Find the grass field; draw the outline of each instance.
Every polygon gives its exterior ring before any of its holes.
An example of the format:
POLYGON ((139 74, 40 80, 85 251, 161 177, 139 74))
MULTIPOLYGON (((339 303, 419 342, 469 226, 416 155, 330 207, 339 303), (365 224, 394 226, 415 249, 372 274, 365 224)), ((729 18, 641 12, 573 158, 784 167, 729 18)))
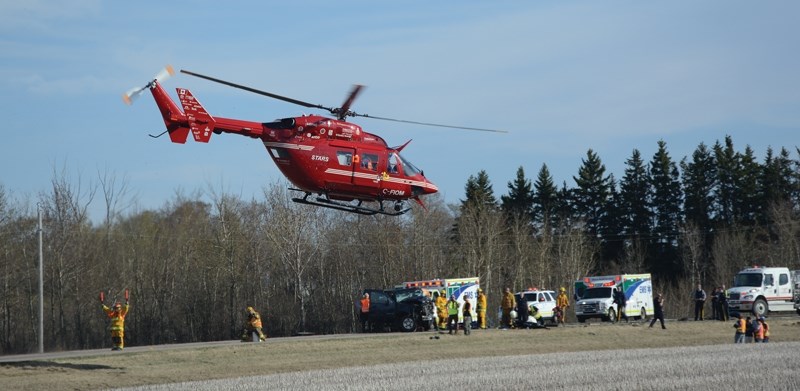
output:
MULTIPOLYGON (((771 371, 770 376, 788 381, 770 389, 797 389, 799 365, 797 353, 800 343, 775 344, 788 341, 800 342, 800 319, 794 317, 771 320, 771 345, 733 346, 733 322, 668 322, 666 330, 634 324, 577 326, 535 330, 477 330, 470 336, 440 335, 440 339, 431 339, 436 333, 383 334, 326 338, 289 338, 273 339, 261 344, 236 344, 203 348, 158 349, 22 363, 0 363, 0 389, 66 389, 87 390, 223 379, 229 380, 207 383, 207 389, 252 389, 234 379, 248 377, 261 387, 340 389, 386 389, 401 388, 413 381, 429 383, 428 376, 439 376, 443 373, 460 374, 472 383, 461 385, 491 388, 503 386, 512 389, 529 387, 535 373, 545 374, 536 385, 552 380, 555 388, 571 388, 599 381, 602 388, 617 388, 622 383, 615 383, 614 376, 634 388, 649 388, 647 370, 663 374, 666 382, 657 383, 659 389, 680 389, 699 384, 714 389, 735 375, 761 382, 768 380, 758 372, 771 371), (588 370, 598 366, 606 369, 611 379, 593 379, 597 374, 588 370), (622 362, 649 363, 646 371, 624 367, 622 362), (356 382, 357 374, 371 374, 371 383, 356 382), (735 365, 752 360, 766 367, 735 365), (734 349, 744 349, 753 358, 749 359, 734 349), (392 384, 392 379, 402 380, 402 385, 392 384), (630 350, 625 352, 608 352, 614 349, 630 350), (687 362, 675 361, 679 357, 687 358, 687 362)), ((197 389, 199 383, 192 383, 183 389, 197 389)), ((179 388, 173 384, 168 387, 155 387, 151 389, 179 388)))

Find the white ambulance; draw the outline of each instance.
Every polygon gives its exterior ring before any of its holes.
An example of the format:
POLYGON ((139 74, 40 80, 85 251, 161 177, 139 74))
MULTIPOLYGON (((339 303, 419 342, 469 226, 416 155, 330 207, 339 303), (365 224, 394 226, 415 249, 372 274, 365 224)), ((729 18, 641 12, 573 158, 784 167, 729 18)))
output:
MULTIPOLYGON (((404 282, 402 286, 406 288, 421 288, 425 292, 429 293, 433 301, 440 295, 441 290, 445 290, 448 300, 451 295, 455 295, 459 305, 459 324, 463 323, 463 311, 464 299, 468 298, 471 304, 472 327, 475 328, 477 321, 477 314, 476 310, 477 300, 477 292, 480 287, 480 279, 477 277, 467 277, 465 278, 437 279, 416 281, 404 282)), ((436 319, 438 324, 438 313, 436 319)))
POLYGON ((581 323, 590 318, 598 318, 608 321, 615 322, 619 311, 618 307, 614 300, 614 290, 621 286, 626 298, 625 313, 628 317, 639 318, 643 320, 654 312, 651 276, 648 272, 643 274, 627 274, 603 276, 587 277, 575 282, 576 303, 574 307, 576 318, 581 323))

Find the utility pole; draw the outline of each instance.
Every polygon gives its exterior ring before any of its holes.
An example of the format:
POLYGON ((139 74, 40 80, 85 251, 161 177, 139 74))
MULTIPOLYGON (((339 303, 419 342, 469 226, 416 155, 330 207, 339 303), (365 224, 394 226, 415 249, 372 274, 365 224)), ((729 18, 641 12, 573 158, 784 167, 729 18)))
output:
POLYGON ((38 272, 39 276, 38 285, 38 293, 39 297, 38 308, 39 315, 38 334, 38 345, 39 353, 44 353, 44 325, 43 284, 43 236, 42 217, 41 204, 37 202, 38 230, 39 259, 38 272))

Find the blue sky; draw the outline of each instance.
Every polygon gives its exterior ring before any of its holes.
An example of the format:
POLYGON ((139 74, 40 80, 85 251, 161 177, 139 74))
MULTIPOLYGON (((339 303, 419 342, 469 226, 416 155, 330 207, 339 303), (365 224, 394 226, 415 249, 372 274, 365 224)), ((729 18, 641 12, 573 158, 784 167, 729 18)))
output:
MULTIPOLYGON (((521 165, 532 180, 546 163, 556 182, 570 185, 589 148, 597 152, 610 173, 621 179, 625 160, 638 148, 648 162, 663 139, 675 161, 687 156, 702 142, 710 145, 730 134, 738 151, 750 144, 760 161, 769 147, 790 149, 795 159, 800 127, 800 3, 793 1, 680 1, 658 2, 626 1, 399 1, 395 2, 253 1, 222 3, 215 1, 0 1, 0 105, 3 116, 3 140, 0 144, 0 182, 17 200, 33 199, 48 188, 56 170, 87 189, 98 182, 98 173, 106 173, 128 182, 129 195, 140 208, 160 208, 178 192, 187 194, 212 189, 260 199, 262 187, 283 178, 258 141, 232 135, 214 136, 209 144, 178 145, 146 135, 163 132, 163 124, 151 97, 146 93, 132 106, 124 106, 120 97, 129 88, 143 85, 166 64, 322 105, 339 106, 353 83, 368 85, 352 108, 360 113, 419 121, 509 130, 509 134, 458 131, 363 119, 353 120, 394 146, 413 139, 403 154, 439 186, 446 202, 462 199, 468 177, 486 169, 499 197, 521 165)), ((263 121, 309 113, 302 108, 179 74, 164 83, 173 96, 176 86, 190 89, 214 116, 263 121)), ((92 214, 96 219, 104 207, 97 196, 92 214)))

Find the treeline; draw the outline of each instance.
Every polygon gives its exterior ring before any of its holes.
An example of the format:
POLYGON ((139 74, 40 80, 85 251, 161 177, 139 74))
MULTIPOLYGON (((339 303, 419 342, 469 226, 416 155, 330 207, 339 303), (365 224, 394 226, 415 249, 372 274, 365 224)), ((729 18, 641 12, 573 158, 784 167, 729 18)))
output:
POLYGON ((299 332, 344 333, 356 330, 357 316, 352 302, 365 287, 390 287, 402 281, 479 275, 493 308, 498 307, 501 290, 507 286, 514 289, 571 287, 571 282, 585 275, 636 272, 653 272, 656 289, 667 294, 667 316, 687 316, 692 285, 700 281, 708 288, 728 282, 740 267, 754 263, 800 268, 800 162, 784 149, 775 155, 770 149, 761 163, 750 149, 735 151, 730 138, 709 148, 701 144, 691 156, 675 163, 663 142, 648 163, 634 150, 619 181, 606 172, 600 158, 590 149, 571 185, 556 185, 545 165, 532 182, 521 168, 498 200, 485 171, 468 178, 461 204, 447 205, 437 196, 426 198, 427 211, 417 207, 402 217, 362 216, 292 203, 284 182, 265 187, 262 199, 247 200, 213 189, 190 196, 178 194, 158 210, 131 210, 126 181, 103 174, 93 187, 70 182, 63 173, 54 173, 50 189, 34 200, 16 200, 0 185, 0 352, 7 354, 36 350, 38 319, 38 250, 36 206, 42 209, 44 226, 45 350, 100 348, 108 345, 105 316, 101 311, 97 293, 121 300, 126 287, 131 293, 131 308, 126 327, 127 345, 138 345, 236 339, 244 320, 244 307, 251 305, 261 312, 269 336, 288 336, 299 332), (87 210, 92 201, 106 205, 103 223, 93 224, 87 210))

